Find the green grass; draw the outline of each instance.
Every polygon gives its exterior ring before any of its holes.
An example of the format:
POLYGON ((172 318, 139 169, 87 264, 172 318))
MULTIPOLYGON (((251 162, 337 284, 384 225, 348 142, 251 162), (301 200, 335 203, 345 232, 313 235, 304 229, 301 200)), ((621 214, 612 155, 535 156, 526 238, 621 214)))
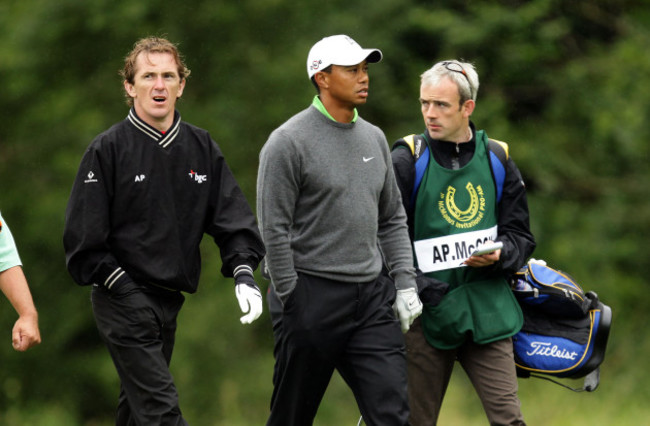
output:
MULTIPOLYGON (((533 378, 519 380, 519 393, 525 418, 528 425, 561 426, 592 426, 596 425, 633 426, 650 425, 650 408, 647 404, 650 390, 643 385, 645 374, 637 374, 631 370, 613 372, 604 367, 599 388, 594 392, 575 393, 549 382, 533 378)), ((200 381, 211 381, 213 386, 200 402, 187 399, 193 392, 187 392, 192 383, 179 383, 183 407, 191 426, 244 426, 261 425, 265 423, 271 389, 270 385, 272 360, 263 354, 258 354, 264 361, 247 367, 237 366, 220 377, 204 377, 200 381)), ((458 364, 452 377, 439 420, 439 425, 468 426, 487 424, 480 402, 462 369, 458 364)), ((109 426, 113 424, 112 419, 96 420, 80 424, 76 413, 70 413, 52 400, 52 404, 35 407, 13 407, 0 415, 0 424, 8 426, 109 426)), ((335 374, 322 403, 314 426, 355 426, 359 416, 353 396, 339 375, 335 374)), ((583 383, 579 380, 566 380, 565 383, 578 387, 583 383)))

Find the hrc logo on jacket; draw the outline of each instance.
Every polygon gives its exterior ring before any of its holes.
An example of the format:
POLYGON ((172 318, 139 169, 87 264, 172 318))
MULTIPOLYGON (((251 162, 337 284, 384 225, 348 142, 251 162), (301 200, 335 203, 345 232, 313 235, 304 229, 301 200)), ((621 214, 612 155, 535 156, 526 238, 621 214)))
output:
POLYGON ((207 181, 207 175, 202 175, 198 173, 191 169, 189 173, 188 174, 192 180, 200 184, 204 182, 207 181))

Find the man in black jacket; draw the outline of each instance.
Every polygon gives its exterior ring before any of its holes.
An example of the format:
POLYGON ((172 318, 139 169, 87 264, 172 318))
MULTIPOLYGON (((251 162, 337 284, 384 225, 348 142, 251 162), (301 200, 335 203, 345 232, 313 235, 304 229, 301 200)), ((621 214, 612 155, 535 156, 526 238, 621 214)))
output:
POLYGON ((432 287, 419 289, 424 310, 406 335, 410 421, 413 426, 435 425, 455 361, 461 364, 479 395, 490 424, 524 425, 517 393, 517 382, 511 338, 521 327, 523 320, 521 311, 510 290, 506 277, 520 268, 532 253, 536 243, 529 228, 529 216, 524 183, 514 162, 508 157, 504 164, 505 174, 502 188, 492 174, 490 143, 485 131, 476 129, 469 119, 477 102, 478 76, 472 64, 452 60, 438 63, 422 75, 420 94, 421 112, 427 129, 420 138, 430 149, 425 153, 429 159, 413 200, 415 161, 411 150, 398 147, 392 151, 394 169, 407 215, 421 282, 429 281, 432 287), (469 256, 470 251, 490 241, 502 242, 504 248, 485 255, 469 256), (447 284, 450 290, 442 296, 431 289, 447 284))
POLYGON ((265 252, 253 214, 219 148, 207 132, 182 121, 174 106, 181 96, 189 73, 175 45, 164 39, 152 37, 139 40, 126 58, 123 72, 125 93, 130 110, 127 118, 96 137, 83 156, 66 211, 64 241, 68 271, 79 285, 93 285, 92 306, 98 329, 109 350, 121 380, 121 389, 116 425, 186 425, 179 408, 177 392, 169 368, 174 343, 177 315, 184 301, 183 292, 194 293, 198 286, 201 263, 199 245, 204 233, 213 237, 220 250, 223 276, 234 277, 236 296, 243 312, 242 323, 253 322, 262 313, 262 297, 252 275, 265 252))

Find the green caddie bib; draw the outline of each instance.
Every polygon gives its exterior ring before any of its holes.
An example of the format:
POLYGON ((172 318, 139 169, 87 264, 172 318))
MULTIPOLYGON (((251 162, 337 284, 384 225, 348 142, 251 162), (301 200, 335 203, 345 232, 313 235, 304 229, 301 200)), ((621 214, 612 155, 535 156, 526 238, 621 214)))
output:
POLYGON ((440 349, 451 349, 459 346, 469 338, 480 345, 515 335, 524 323, 521 310, 502 274, 495 272, 490 273, 486 268, 474 268, 461 265, 473 250, 488 240, 497 240, 497 209, 496 190, 490 167, 487 136, 484 131, 476 131, 476 152, 469 163, 457 170, 447 169, 437 163, 430 152, 431 157, 418 191, 414 214, 414 251, 417 265, 427 275, 450 284, 450 289, 438 306, 425 306, 421 317, 426 340, 433 346, 440 349))

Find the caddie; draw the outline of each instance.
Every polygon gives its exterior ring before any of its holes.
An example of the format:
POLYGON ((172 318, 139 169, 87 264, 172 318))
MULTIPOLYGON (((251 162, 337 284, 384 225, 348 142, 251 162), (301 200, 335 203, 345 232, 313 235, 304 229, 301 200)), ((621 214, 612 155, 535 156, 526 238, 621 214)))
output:
POLYGON ((434 307, 421 292, 424 307, 422 316, 416 320, 406 336, 411 424, 417 426, 436 424, 455 361, 463 367, 478 394, 491 425, 524 425, 517 392, 517 382, 511 337, 522 327, 522 313, 510 289, 506 278, 518 270, 533 252, 535 242, 529 227, 529 215, 524 182, 505 145, 490 141, 485 131, 476 129, 470 118, 475 108, 479 82, 478 75, 472 63, 449 60, 438 63, 422 74, 419 99, 426 130, 413 141, 423 143, 423 158, 429 163, 418 163, 404 140, 397 141, 392 152, 393 165, 407 215, 418 268, 429 279, 449 285, 449 290, 434 307), (501 242, 503 247, 485 255, 470 256, 471 251, 493 241, 501 242), (493 172, 493 165, 504 169, 503 183, 493 172), (504 156, 502 165, 490 147, 494 145, 504 156), (423 171, 419 164, 427 164, 423 171))

